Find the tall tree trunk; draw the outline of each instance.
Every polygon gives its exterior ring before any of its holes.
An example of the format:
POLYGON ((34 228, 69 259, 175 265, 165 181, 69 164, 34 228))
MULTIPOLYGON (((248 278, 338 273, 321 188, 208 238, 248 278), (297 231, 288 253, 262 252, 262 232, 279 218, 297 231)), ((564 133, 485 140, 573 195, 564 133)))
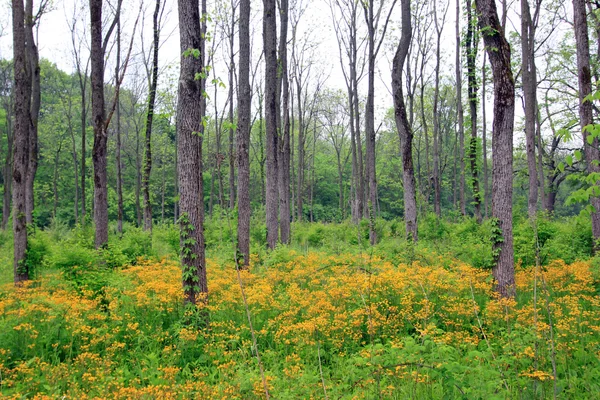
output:
POLYGON ((296 77, 298 112, 298 162, 297 185, 297 220, 302 222, 303 214, 303 196, 305 164, 305 125, 302 100, 302 84, 297 75, 296 77))
MULTIPOLYGON (((123 231, 123 192, 122 188, 123 184, 122 173, 122 167, 121 150, 122 146, 121 139, 121 130, 120 101, 117 101, 116 106, 116 119, 115 123, 116 127, 116 151, 115 153, 116 157, 117 185, 117 229, 120 235, 123 231)), ((115 82, 118 82, 119 78, 119 73, 121 61, 120 59, 121 47, 121 31, 120 16, 117 16, 117 47, 115 73, 115 82)))
POLYGON ((238 263, 248 266, 250 257, 250 218, 251 214, 250 199, 250 157, 249 153, 250 143, 251 98, 250 75, 250 19, 251 9, 250 0, 240 0, 239 35, 240 48, 239 52, 238 97, 238 112, 237 135, 236 139, 237 145, 238 180, 237 188, 238 208, 238 227, 237 233, 239 253, 243 256, 243 260, 238 260, 238 263))
MULTIPOLYGON (((196 79, 197 74, 203 74, 205 59, 203 34, 205 30, 205 22, 200 24, 201 18, 198 0, 178 0, 180 35, 181 65, 179 83, 177 119, 178 149, 178 164, 180 203, 181 215, 179 219, 180 225, 180 241, 184 298, 186 303, 208 303, 208 291, 206 271, 203 227, 204 221, 203 183, 202 176, 202 133, 204 132, 203 119, 205 108, 203 100, 205 79, 196 79)), ((206 0, 202 0, 202 18, 206 11, 206 0)))
POLYGON ((78 164, 78 160, 77 156, 75 136, 72 121, 72 98, 71 93, 68 93, 68 114, 67 118, 68 128, 71 139, 71 153, 73 158, 74 184, 74 216, 75 224, 77 224, 79 220, 79 187, 78 164))
MULTIPOLYGON (((590 133, 584 128, 593 123, 592 105, 592 101, 584 99, 592 93, 590 61, 588 29, 587 17, 584 0, 573 0, 574 24, 575 36, 577 51, 578 80, 579 84, 579 109, 580 125, 583 132, 583 143, 588 173, 600 173, 600 167, 598 163, 600 159, 599 142, 596 137, 589 144, 588 139, 590 133)), ((600 231, 600 197, 595 196, 590 199, 591 203, 595 210, 591 215, 592 227, 592 231, 594 242, 594 251, 597 252, 599 247, 600 231)))
POLYGON ((14 82, 14 129, 13 152, 14 156, 12 173, 13 183, 13 212, 14 272, 15 285, 30 278, 27 262, 27 253, 28 239, 26 213, 27 173, 30 153, 29 149, 30 143, 29 137, 31 130, 30 108, 31 92, 31 76, 30 65, 27 61, 26 35, 24 23, 25 19, 25 12, 22 0, 12 0, 13 50, 14 82))
POLYGON ((416 242, 418 238, 417 225, 416 184, 414 172, 412 153, 412 146, 413 134, 407 116, 402 87, 402 74, 406 57, 408 53, 412 36, 411 13, 411 9, 410 0, 401 0, 402 16, 402 32, 400 41, 393 61, 392 78, 392 86, 394 101, 394 111, 396 126, 398 131, 400 142, 400 151, 402 156, 403 170, 404 198, 406 233, 408 239, 416 242))
POLYGON ((60 155, 62 148, 62 139, 61 137, 58 148, 55 155, 54 162, 53 186, 53 206, 52 219, 56 219, 57 210, 58 204, 58 190, 59 168, 60 155))
POLYGON ((537 79, 534 58, 535 28, 533 24, 528 0, 521 0, 521 36, 522 66, 521 71, 524 100, 525 122, 526 149, 529 178, 528 212, 529 218, 534 218, 537 212, 538 192, 537 170, 535 150, 536 146, 536 135, 535 128, 537 117, 537 106, 536 95, 537 79))
POLYGON ((437 10, 437 2, 434 2, 434 19, 437 36, 436 49, 435 83, 434 89, 433 108, 433 175, 434 197, 434 210, 439 219, 441 216, 441 169, 440 165, 441 155, 441 140, 439 115, 438 111, 439 101, 440 71, 440 63, 441 37, 443 30, 443 22, 441 27, 439 24, 437 10))
MULTIPOLYGON (((458 131, 458 157, 460 162, 459 183, 459 205, 460 211, 463 216, 466 215, 465 186, 464 136, 464 117, 462 99, 462 79, 461 56, 460 58, 461 48, 460 21, 460 0, 456 0, 456 5, 456 82, 458 131)), ((469 7, 469 0, 467 0, 467 7, 469 7)), ((456 186, 454 189, 454 193, 456 193, 456 186)))
POLYGON ((281 102, 281 122, 278 126, 281 133, 279 141, 278 168, 279 202, 279 211, 280 239, 282 243, 289 244, 290 240, 291 229, 290 222, 290 126, 289 103, 289 84, 287 52, 288 10, 288 0, 281 0, 279 13, 281 22, 279 44, 279 65, 278 69, 280 86, 281 102))
POLYGON ((484 202, 484 209, 485 219, 489 215, 488 211, 489 207, 489 181, 487 149, 487 132, 486 109, 486 88, 487 84, 486 69, 486 59, 487 55, 484 51, 482 67, 482 82, 481 80, 482 88, 482 141, 483 163, 484 187, 484 194, 483 198, 484 202))
POLYGON ((96 249, 105 246, 108 241, 108 201, 107 196, 108 192, 107 185, 107 132, 105 124, 104 74, 104 51, 102 41, 102 0, 90 0, 91 40, 91 64, 92 116, 94 132, 94 140, 92 156, 94 169, 94 211, 95 233, 95 243, 96 249))
POLYGON ((495 0, 476 0, 476 5, 479 17, 479 25, 482 32, 487 53, 492 67, 494 87, 493 150, 492 191, 492 216, 495 221, 496 229, 493 240, 494 244, 495 265, 492 270, 497 284, 496 289, 503 297, 514 296, 515 292, 514 269, 513 236, 512 228, 513 160, 514 99, 515 93, 514 80, 511 69, 510 47, 506 39, 498 17, 495 0))
POLYGON ((229 207, 232 211, 235 207, 235 200, 236 196, 235 185, 235 165, 234 142, 234 100, 234 72, 235 68, 234 53, 234 36, 236 20, 235 17, 237 4, 232 1, 231 20, 231 29, 229 33, 230 56, 229 69, 229 124, 230 122, 229 129, 229 207))
POLYGON ((79 85, 80 85, 81 99, 81 136, 82 140, 81 145, 81 222, 84 226, 86 215, 86 148, 86 136, 87 114, 86 104, 87 70, 82 74, 79 62, 77 65, 79 85))
POLYGON ((25 23, 25 31, 27 58, 29 65, 31 92, 30 119, 31 119, 29 139, 29 155, 26 179, 26 219, 28 224, 33 224, 34 198, 34 183, 38 165, 39 146, 38 145, 38 121, 41 99, 40 76, 39 56, 38 49, 35 43, 33 28, 35 22, 33 12, 33 0, 27 0, 25 7, 26 20, 25 23))
POLYGON ((374 11, 374 0, 368 0, 365 6, 365 10, 367 25, 368 39, 367 43, 368 49, 368 89, 365 113, 366 155, 366 177, 368 188, 368 204, 369 232, 370 244, 374 245, 377 240, 375 229, 376 208, 377 200, 376 175, 376 164, 375 155, 376 137, 374 117, 374 94, 375 72, 375 37, 376 31, 374 11))
POLYGON ((263 32, 265 63, 265 111, 266 133, 266 213, 267 239, 268 249, 274 249, 278 241, 278 208, 279 202, 278 179, 278 158, 277 97, 277 23, 276 19, 277 13, 275 0, 263 0, 264 7, 263 22, 263 32))
POLYGON ((153 16, 153 53, 152 74, 149 91, 147 116, 146 121, 145 150, 145 162, 142 181, 143 187, 142 191, 144 199, 144 230, 152 232, 152 206, 150 196, 150 178, 152 166, 152 149, 151 145, 152 131, 156 94, 158 75, 158 54, 160 41, 159 15, 161 4, 160 0, 156 0, 155 10, 153 16))
POLYGON ((9 95, 9 100, 5 105, 6 117, 7 147, 7 151, 4 162, 3 171, 4 182, 3 193, 3 203, 1 228, 4 232, 7 227, 11 211, 12 186, 13 178, 12 180, 13 157, 14 140, 13 119, 14 97, 14 87, 10 96, 9 95))
POLYGON ((473 202, 476 220, 480 224, 482 220, 481 203, 482 203, 479 179, 479 171, 477 163, 478 158, 477 149, 477 109, 478 101, 477 97, 478 87, 476 73, 476 63, 478 42, 479 40, 476 30, 476 22, 474 16, 474 11, 472 5, 471 0, 467 0, 467 6, 468 26, 466 42, 468 83, 468 92, 470 111, 470 129, 471 131, 468 151, 471 173, 471 182, 473 193, 473 202))

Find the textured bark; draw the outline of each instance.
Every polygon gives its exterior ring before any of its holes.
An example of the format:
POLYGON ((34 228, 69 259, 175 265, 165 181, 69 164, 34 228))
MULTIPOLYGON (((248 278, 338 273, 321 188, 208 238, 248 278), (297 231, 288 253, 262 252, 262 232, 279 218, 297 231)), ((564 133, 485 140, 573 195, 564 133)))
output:
POLYGON ((92 118, 94 133, 94 141, 92 155, 94 170, 94 211, 95 233, 95 246, 99 248, 105 246, 108 241, 107 163, 107 131, 105 125, 104 73, 104 50, 102 44, 102 0, 90 0, 91 38, 91 81, 92 103, 92 118))
POLYGON ((526 149, 529 178, 528 212, 529 218, 534 218, 537 212, 538 192, 537 170, 535 149, 536 147, 536 134, 535 129, 537 117, 536 91, 537 83, 536 71, 534 59, 535 29, 532 22, 530 8, 528 0, 521 0, 521 40, 522 62, 521 73, 524 102, 526 149))
POLYGON ((158 74, 158 54, 160 42, 159 15, 161 4, 160 0, 156 0, 155 10, 153 16, 153 51, 152 74, 149 91, 148 104, 146 123, 145 146, 145 161, 142 182, 142 189, 144 200, 144 230, 152 232, 152 206, 150 198, 150 178, 152 166, 152 149, 151 145, 152 131, 158 74))
POLYGON ((441 46, 441 38, 443 31, 447 8, 444 10, 441 25, 438 18, 437 7, 437 2, 434 2, 433 8, 434 10, 434 20, 437 38, 436 45, 436 54, 435 77, 433 105, 433 175, 434 197, 434 210, 439 219, 441 216, 441 144, 441 139, 439 115, 438 109, 439 105, 440 67, 441 60, 440 56, 441 46))
POLYGON ((229 208, 234 210, 236 194, 235 187, 235 165, 234 142, 234 77, 235 63, 234 56, 235 52, 234 45, 234 35, 236 20, 236 11, 237 5, 232 0, 231 18, 229 30, 230 61, 229 62, 229 132, 229 208))
POLYGON ((281 0, 279 13, 281 24, 280 28, 279 49, 278 59, 279 63, 278 70, 281 91, 280 92, 281 105, 280 110, 281 119, 278 125, 280 129, 278 163, 279 206, 280 241, 287 245, 290 241, 291 230, 290 207, 290 140, 289 87, 287 45, 288 17, 288 0, 281 0))
POLYGON ((30 108, 31 90, 31 80, 30 65, 27 60, 26 34, 24 25, 25 13, 22 0, 12 0, 13 47, 14 85, 14 113, 13 168, 12 172, 13 184, 13 203, 14 279, 15 285, 30 278, 27 263, 27 250, 28 240, 26 214, 27 171, 29 163, 29 137, 31 130, 30 108))
POLYGON ((263 0, 264 7, 263 22, 263 32, 265 63, 265 111, 266 133, 266 212, 267 244, 270 249, 274 249, 278 241, 278 208, 279 202, 278 179, 278 154, 277 113, 277 43, 276 4, 275 0, 263 0))
MULTIPOLYGON (((183 277, 184 298, 186 303, 196 304, 200 302, 206 303, 208 299, 203 227, 204 215, 202 168, 202 136, 204 129, 202 122, 205 110, 203 99, 204 81, 196 79, 196 74, 201 74, 205 63, 203 34, 206 25, 201 26, 198 0, 178 0, 180 34, 181 64, 179 83, 177 119, 176 121, 178 138, 178 162, 177 166, 179 178, 180 208, 180 242, 183 277), (188 53, 199 51, 198 57, 188 53)), ((205 11, 205 0, 202 1, 203 15, 205 11)))
MULTIPOLYGON (((465 173, 464 150, 464 117, 462 99, 462 85, 461 50, 460 19, 460 0, 456 0, 456 5, 456 76, 457 109, 458 131, 458 156, 460 164, 459 181, 459 207, 462 215, 466 215, 465 186, 465 173)), ((454 193, 456 193, 456 186, 454 189, 454 193)), ((469 3, 467 0, 467 8, 469 3)))
MULTIPOLYGON (((12 186, 13 150, 14 133, 13 129, 14 85, 4 104, 6 115, 7 149, 2 174, 4 178, 3 193, 3 198, 2 219, 0 229, 6 230, 11 211, 12 186)), ((6 81, 8 84, 8 77, 6 77, 6 81)))
POLYGON ((466 4, 467 8, 468 23, 466 43, 467 59, 468 89, 468 93, 470 120, 470 137, 468 154, 471 173, 471 181, 473 196, 474 213, 477 220, 480 224, 482 220, 481 203, 482 203, 479 178, 479 172, 477 164, 478 157, 477 150, 477 106, 478 100, 477 98, 478 86, 476 74, 476 64, 478 41, 478 36, 476 32, 474 13, 471 0, 467 0, 466 4))
POLYGON ((250 15, 251 11, 250 0, 240 0, 239 33, 239 41, 240 45, 238 65, 239 69, 238 78, 238 118, 236 143, 237 141, 237 165, 238 169, 237 188, 238 210, 238 222, 237 235, 238 251, 244 259, 237 262, 248 267, 250 256, 250 218, 251 214, 250 201, 250 158, 249 154, 250 142, 251 97, 250 76, 250 15))
POLYGON ((374 0, 367 0, 364 5, 368 36, 367 42, 368 50, 367 62, 368 68, 368 87, 365 114, 366 155, 366 162, 367 204, 367 215, 369 219, 369 232, 370 244, 374 245, 377 241, 375 229, 376 207, 377 202, 376 167, 375 151, 376 139, 374 116, 374 93, 375 71, 375 45, 376 25, 374 13, 374 0))
POLYGON ((483 163, 484 191, 483 195, 484 211, 485 218, 488 218, 489 200, 489 177, 488 168, 487 145, 487 136, 486 105, 486 87, 487 83, 486 68, 486 59, 487 55, 484 51, 482 67, 482 78, 481 82, 482 88, 482 141, 483 163))
MULTIPOLYGON (((591 144, 588 141, 589 132, 584 130, 586 126, 593 123, 592 102, 584 98, 592 93, 589 44, 587 17, 584 0, 573 0, 574 25, 577 55, 578 78, 579 88, 579 109, 580 125, 583 132, 583 143, 588 173, 596 173, 600 172, 600 167, 598 163, 600 160, 599 142, 596 137, 591 144)), ((590 200, 592 205, 595 209, 591 216, 592 226, 592 232, 595 243, 594 248, 597 253, 598 249, 598 242, 600 238, 600 197, 593 196, 590 200)))
POLYGON ((25 6, 25 32, 27 60, 29 67, 31 89, 30 120, 31 118, 29 138, 29 154, 26 178, 26 220, 28 224, 33 224, 34 198, 34 181, 38 166, 38 157, 39 153, 38 138, 38 121, 41 99, 40 76, 39 56, 38 49, 35 43, 33 29, 35 22, 33 12, 33 0, 27 0, 25 6))
MULTIPOLYGON (((122 188, 123 184, 122 173, 122 169, 121 150, 122 146, 121 139, 121 111, 120 102, 117 100, 116 107, 116 119, 115 123, 116 127, 116 146, 115 153, 117 177, 117 229, 120 234, 123 232, 123 192, 122 188)), ((121 62, 120 58, 121 52, 121 31, 120 16, 117 16, 118 20, 117 25, 117 48, 116 55, 115 78, 115 82, 118 82, 119 78, 119 71, 121 62)))
POLYGON ((492 68, 494 85, 494 97, 493 142, 492 199, 492 216, 495 220, 500 231, 499 236, 494 241, 494 250, 496 254, 496 261, 493 272, 496 282, 496 290, 504 297, 515 296, 513 236, 512 228, 513 160, 512 154, 513 144, 514 112, 514 80, 511 69, 510 47, 506 39, 498 17, 495 0, 476 0, 476 5, 479 17, 479 24, 492 68))
POLYGON ((413 134, 407 116, 403 93, 402 74, 405 60, 409 50, 412 35, 411 14, 410 0, 401 0, 402 16, 402 32, 400 41, 393 61, 392 78, 392 86, 394 101, 394 112, 396 125, 400 140, 400 151, 402 156, 403 172, 405 217, 406 231, 407 238, 416 242, 418 238, 417 225, 416 186, 414 171, 412 153, 412 146, 413 134))

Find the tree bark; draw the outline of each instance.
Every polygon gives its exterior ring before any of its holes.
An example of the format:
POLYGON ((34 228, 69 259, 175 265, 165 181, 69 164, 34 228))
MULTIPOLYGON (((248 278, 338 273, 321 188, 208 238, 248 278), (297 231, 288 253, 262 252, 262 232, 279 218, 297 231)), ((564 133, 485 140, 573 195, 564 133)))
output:
POLYGON ((30 120, 31 119, 29 139, 29 154, 26 178, 26 219, 28 224, 33 224, 34 198, 34 183, 38 165, 39 146, 38 143, 38 122, 41 100, 39 53, 34 39, 33 28, 35 22, 33 12, 33 0, 27 0, 25 6, 25 33, 27 57, 27 61, 29 64, 31 91, 30 120))
POLYGON ((107 131, 105 125, 104 73, 104 50, 102 44, 102 0, 90 0, 91 40, 91 68, 92 116, 94 132, 94 141, 92 153, 92 157, 94 168, 94 211, 95 233, 95 243, 96 249, 105 246, 108 241, 108 203, 107 196, 108 192, 107 185, 107 131))
POLYGON ((369 234, 370 244, 374 245, 377 240, 375 228, 376 209, 377 199, 376 174, 376 164, 375 153, 376 137, 374 117, 374 93, 375 71, 375 44, 376 26, 374 12, 374 0, 369 0, 363 5, 367 24, 367 38, 368 54, 367 58, 368 72, 368 88, 365 112, 366 157, 366 174, 368 199, 367 210, 369 221, 369 234))
MULTIPOLYGON (((465 172, 464 149, 464 117, 462 99, 462 79, 461 56, 460 58, 461 48, 460 21, 460 0, 456 0, 456 5, 456 76, 457 109, 458 129, 458 155, 460 164, 459 181, 459 205, 460 211, 463 216, 466 215, 465 186, 465 172)), ((469 1, 467 0, 467 7, 469 7, 469 1)), ((456 193, 456 187, 454 191, 456 193)), ((469 51, 467 47, 467 52, 469 51)))
POLYGON ((250 19, 251 9, 250 0, 240 0, 239 33, 239 41, 240 45, 238 65, 239 69, 238 80, 238 112, 237 135, 236 139, 237 145, 238 181, 237 188, 238 210, 238 226, 237 230, 238 244, 238 251, 244 260, 238 260, 238 264, 248 267, 250 258, 250 218, 251 214, 250 199, 250 158, 249 153, 250 141, 251 98, 250 75, 250 19))
POLYGON ((28 239, 26 215, 27 172, 30 152, 29 148, 30 142, 29 137, 31 130, 30 108, 31 92, 31 76, 30 65, 27 61, 26 34, 24 25, 25 17, 25 12, 22 0, 12 0, 13 48, 14 83, 14 113, 13 168, 12 172, 13 184, 13 209, 14 261, 13 265, 14 271, 14 281, 16 285, 30 278, 27 262, 27 252, 28 239))
POLYGON ((156 0, 155 10, 153 16, 153 52, 152 75, 149 91, 148 106, 146 122, 145 149, 145 162, 142 181, 144 202, 144 230, 152 232, 152 206, 150 196, 150 178, 152 166, 152 148, 151 143, 154 112, 158 75, 158 54, 160 41, 159 15, 161 4, 160 0, 156 0))
POLYGON ((229 207, 232 211, 235 206, 236 195, 235 184, 235 160, 236 160, 234 152, 234 135, 235 131, 234 124, 234 72, 235 68, 234 53, 234 36, 236 20, 235 18, 237 3, 236 5, 233 0, 231 6, 231 24, 229 34, 230 55, 229 70, 229 150, 229 207))
POLYGON ((484 51, 482 67, 482 79, 481 83, 482 87, 482 141, 483 163, 484 189, 484 193, 483 197, 484 203, 484 213, 486 219, 488 217, 489 201, 489 177, 488 168, 487 145, 487 132, 486 109, 486 87, 487 83, 486 68, 486 57, 487 55, 484 51))
MULTIPOLYGON (((201 19, 198 0, 178 0, 180 36, 181 63, 177 109, 178 162, 177 166, 179 178, 180 208, 180 237, 181 259, 183 271, 182 277, 185 303, 207 303, 208 297, 203 229, 204 215, 202 165, 202 135, 204 131, 203 120, 205 109, 203 97, 205 79, 196 79, 197 74, 205 72, 204 65, 205 61, 203 32, 205 32, 205 22, 200 23, 201 19)), ((206 0, 202 0, 202 17, 204 18, 206 7, 206 0)))
MULTIPOLYGON (((583 132, 583 143, 588 174, 600 172, 600 167, 598 163, 600 159, 599 142, 597 138, 594 138, 591 144, 587 141, 590 133, 584 128, 593 123, 592 105, 592 101, 584 99, 592 93, 590 58, 589 48, 588 25, 585 4, 585 0, 573 0, 574 25, 577 55, 578 78, 579 88, 579 109, 580 125, 583 132)), ((594 251, 597 252, 599 247, 600 231, 600 197, 594 196, 590 198, 591 203, 595 210, 591 215, 592 231, 594 242, 594 251)))
POLYGON ((402 16, 402 32, 400 41, 393 61, 392 78, 392 86, 394 101, 394 113, 400 141, 400 151, 402 156, 403 170, 405 220, 406 228, 406 235, 408 239, 416 242, 418 238, 417 225, 416 184, 414 172, 412 153, 412 146, 413 134, 407 116, 402 87, 402 74, 405 60, 409 50, 412 35, 411 14, 411 9, 410 0, 401 0, 402 16))
POLYGON ((289 103, 289 84, 287 52, 288 12, 289 11, 288 0, 281 0, 279 13, 281 22, 279 44, 279 65, 278 70, 280 86, 281 102, 281 123, 277 125, 280 129, 278 163, 279 211, 280 239, 282 243, 289 244, 291 232, 290 215, 290 126, 289 103))
POLYGON ((276 4, 275 0, 263 0, 264 7, 263 22, 263 32, 265 63, 265 111, 266 133, 266 212, 267 240, 268 249, 274 249, 278 241, 278 208, 279 202, 278 179, 278 159, 277 96, 277 39, 276 4))
POLYGON ((466 43, 467 59, 468 90, 470 117, 470 123, 469 160, 471 172, 471 182, 473 194, 473 201, 475 217, 478 223, 482 222, 481 202, 482 204, 479 177, 479 171, 477 163, 478 158, 477 145, 477 106, 478 100, 477 98, 478 86, 476 74, 476 64, 478 41, 478 37, 475 24, 474 11, 472 5, 471 0, 467 0, 466 4, 467 8, 468 23, 466 43))
POLYGON ((492 199, 492 217, 494 218, 497 231, 493 240, 494 255, 496 260, 493 272, 496 282, 496 290, 504 297, 511 297, 515 295, 514 264, 512 221, 512 197, 513 155, 514 101, 515 91, 514 80, 511 69, 510 47, 506 39, 498 17, 495 0, 476 0, 476 5, 479 17, 479 24, 492 68, 494 84, 494 95, 493 142, 492 199))
POLYGON ((13 117, 14 101, 14 87, 13 87, 7 101, 4 105, 6 113, 7 150, 4 162, 3 171, 4 182, 3 193, 3 203, 1 229, 4 231, 7 227, 11 211, 12 185, 13 179, 12 179, 14 135, 13 117))
POLYGON ((535 30, 533 24, 528 0, 521 0, 521 40, 522 62, 521 72, 524 101, 525 123, 526 150, 528 167, 529 179, 528 212, 529 218, 534 218, 537 212, 538 192, 537 167, 535 150, 536 146, 536 131, 537 109, 536 92, 537 82, 534 58, 535 30))
MULTIPOLYGON (((440 165, 441 155, 441 144, 439 115, 438 111, 439 101, 440 71, 440 63, 441 37, 443 30, 443 21, 440 27, 437 12, 437 2, 434 2, 434 19, 437 36, 436 49, 435 83, 434 89, 433 108, 433 175, 434 197, 434 211, 439 219, 441 216, 441 169, 440 165)), ((445 11, 443 19, 445 21, 445 11)))
MULTIPOLYGON (((117 182, 117 230, 121 235, 123 231, 123 194, 122 185, 123 187, 122 171, 121 148, 122 150, 121 135, 121 112, 120 101, 117 101, 116 106, 116 119, 115 123, 116 127, 116 147, 115 156, 116 160, 117 182)), ((116 61, 115 72, 115 82, 118 82, 119 78, 119 73, 121 61, 120 57, 121 53, 121 29, 120 16, 117 16, 117 35, 116 33, 117 41, 116 61)))

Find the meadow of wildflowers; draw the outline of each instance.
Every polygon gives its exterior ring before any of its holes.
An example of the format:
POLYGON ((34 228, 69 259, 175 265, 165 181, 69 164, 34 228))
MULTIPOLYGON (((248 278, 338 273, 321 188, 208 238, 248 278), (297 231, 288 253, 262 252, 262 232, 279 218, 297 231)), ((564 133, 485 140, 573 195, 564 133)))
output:
POLYGON ((0 288, 0 393, 3 398, 67 399, 250 399, 267 397, 255 352, 259 352, 270 397, 277 399, 329 398, 334 399, 529 399, 542 398, 583 399, 600 398, 600 285, 588 262, 549 261, 545 267, 517 267, 517 298, 500 300, 493 294, 490 270, 475 268, 453 258, 433 256, 407 264, 370 252, 299 252, 282 247, 271 255, 255 257, 249 270, 240 272, 257 344, 253 343, 234 263, 217 256, 208 260, 210 329, 194 328, 194 311, 183 308, 180 270, 176 261, 139 258, 134 265, 98 272, 103 285, 89 285, 72 279, 63 271, 49 270, 22 288, 7 284, 0 288))

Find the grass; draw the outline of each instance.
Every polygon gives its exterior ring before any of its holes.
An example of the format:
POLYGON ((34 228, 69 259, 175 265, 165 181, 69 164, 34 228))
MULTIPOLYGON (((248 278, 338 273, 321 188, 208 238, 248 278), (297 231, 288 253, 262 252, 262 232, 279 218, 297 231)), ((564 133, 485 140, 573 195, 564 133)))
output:
POLYGON ((552 244, 564 231, 575 241, 569 223, 551 225, 546 264, 539 269, 519 263, 516 276, 518 296, 513 300, 498 299, 493 292, 490 270, 464 262, 485 248, 479 229, 468 222, 427 226, 419 246, 407 246, 397 225, 381 224, 382 242, 373 249, 363 248, 364 233, 343 225, 297 224, 293 245, 270 252, 255 251, 250 270, 241 272, 257 343, 254 347, 226 234, 209 232, 209 329, 193 328, 198 310, 183 308, 179 264, 173 260, 177 239, 171 227, 156 227, 152 240, 144 233, 133 228, 101 254, 91 248, 90 231, 36 232, 34 251, 40 257, 37 279, 18 289, 8 282, 12 273, 2 257, 2 278, 6 283, 0 287, 0 393, 7 398, 116 398, 120 399, 189 398, 226 398, 257 399, 266 397, 255 351, 259 351, 268 389, 271 398, 418 399, 600 398, 600 282, 596 261, 558 260, 558 249, 566 248, 571 255, 585 250, 552 244))

